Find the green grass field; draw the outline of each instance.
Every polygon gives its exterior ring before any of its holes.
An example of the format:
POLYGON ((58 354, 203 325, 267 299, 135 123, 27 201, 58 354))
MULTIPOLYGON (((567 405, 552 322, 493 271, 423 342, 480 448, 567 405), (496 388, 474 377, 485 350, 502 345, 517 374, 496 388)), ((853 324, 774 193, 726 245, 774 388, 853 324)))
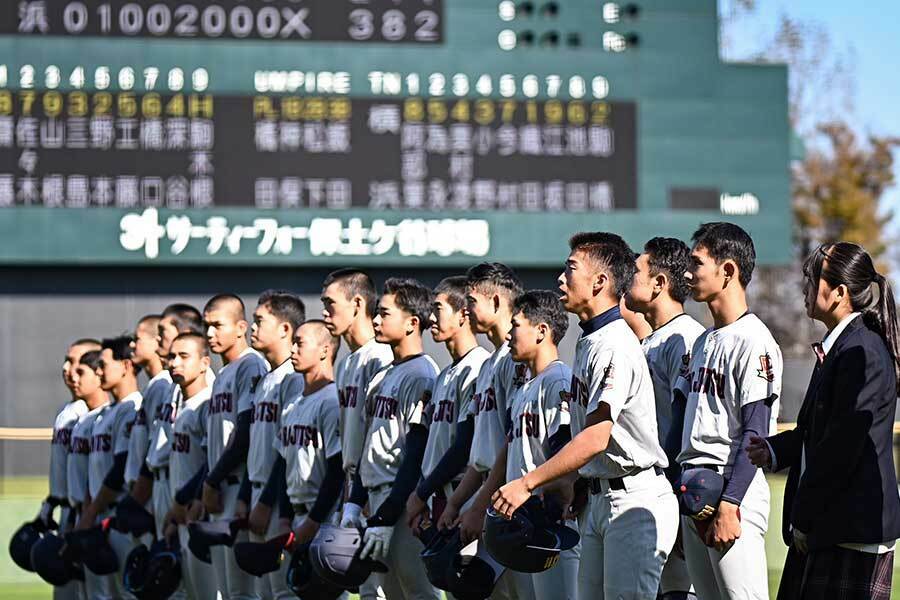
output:
MULTIPOLYGON (((39 501, 46 495, 47 485, 45 478, 16 478, 14 479, 0 479, 0 539, 6 544, 13 532, 21 523, 35 515, 39 507, 39 501)), ((53 591, 34 574, 25 572, 14 565, 5 552, 0 563, 0 600, 50 600, 53 591)), ((769 584, 771 597, 774 598, 779 583, 786 550, 780 538, 781 518, 781 502, 783 498, 784 478, 779 476, 771 476, 769 480, 772 492, 772 510, 766 544, 766 548, 769 571, 769 584)), ((895 563, 894 581, 900 582, 900 567, 895 563)), ((891 597, 900 600, 899 583, 891 597)))

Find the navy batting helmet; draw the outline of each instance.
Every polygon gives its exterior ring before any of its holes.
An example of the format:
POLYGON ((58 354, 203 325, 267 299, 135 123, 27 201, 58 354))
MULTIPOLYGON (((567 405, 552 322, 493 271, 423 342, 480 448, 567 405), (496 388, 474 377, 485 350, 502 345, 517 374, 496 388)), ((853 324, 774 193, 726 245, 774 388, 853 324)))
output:
POLYGON ((540 498, 534 495, 514 512, 510 520, 491 508, 487 510, 483 538, 486 549, 501 565, 519 572, 534 573, 545 571, 558 564, 560 552, 571 548, 578 544, 579 536, 577 532, 563 524, 552 519, 540 498))
POLYGON ((91 572, 97 575, 109 575, 117 572, 119 567, 118 559, 108 540, 107 530, 109 526, 108 518, 100 525, 84 530, 73 531, 66 534, 65 540, 73 557, 77 557, 91 572))
POLYGON ((24 570, 34 572, 35 570, 31 562, 30 556, 32 547, 39 541, 47 530, 45 525, 40 519, 36 519, 25 523, 15 532, 10 540, 9 547, 9 552, 14 563, 24 570))
POLYGON ((346 528, 329 525, 322 525, 310 546, 310 558, 314 571, 323 579, 346 590, 357 588, 374 572, 387 572, 387 566, 377 561, 368 559, 361 559, 359 555, 362 547, 363 530, 354 528, 346 528))
POLYGON ((233 548, 236 562, 240 568, 246 572, 258 577, 278 570, 284 557, 284 552, 293 542, 293 533, 286 533, 261 543, 255 542, 243 542, 235 543, 233 548))
POLYGON ((345 588, 328 582, 320 577, 313 568, 310 557, 310 543, 298 545, 294 548, 286 578, 289 589, 299 598, 306 600, 336 600, 344 593, 345 588))
POLYGON ((156 540, 149 549, 142 544, 138 545, 129 555, 126 561, 124 576, 124 587, 139 600, 164 600, 168 598, 176 591, 181 580, 180 549, 178 545, 170 546, 166 540, 156 540))
POLYGON ((505 569, 483 551, 480 556, 475 550, 478 544, 472 544, 464 549, 458 528, 439 531, 433 526, 423 531, 421 538, 427 544, 421 555, 429 581, 436 587, 452 593, 453 596, 462 600, 483 600, 491 595, 496 581, 505 569))
POLYGON ((114 526, 118 531, 131 534, 138 537, 155 531, 155 521, 153 515, 142 506, 131 495, 127 495, 116 505, 116 514, 114 526))
POLYGON ((66 545, 62 538, 53 533, 47 532, 31 549, 30 561, 38 575, 47 582, 55 586, 62 586, 73 580, 84 580, 84 574, 82 568, 73 561, 69 552, 63 552, 66 545))

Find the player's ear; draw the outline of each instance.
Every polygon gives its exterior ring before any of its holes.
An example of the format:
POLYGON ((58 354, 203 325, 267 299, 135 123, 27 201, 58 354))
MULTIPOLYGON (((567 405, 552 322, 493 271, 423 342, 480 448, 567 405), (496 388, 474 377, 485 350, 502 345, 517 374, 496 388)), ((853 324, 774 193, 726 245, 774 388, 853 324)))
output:
POLYGON ((201 370, 203 374, 204 378, 206 371, 210 368, 211 364, 211 359, 209 355, 201 356, 200 365, 201 363, 201 370))
POLYGON ((596 296, 611 282, 606 272, 597 270, 592 277, 592 295, 596 296))
POLYGON ((663 273, 658 273, 654 278, 654 293, 661 293, 668 288, 668 277, 663 273))
POLYGON ((246 335, 248 328, 248 323, 245 319, 241 319, 237 321, 236 326, 240 337, 244 337, 246 335))
POLYGON ((737 265, 732 259, 727 259, 722 263, 721 267, 724 273, 725 279, 723 287, 728 285, 732 281, 738 282, 738 269, 737 265))
POLYGON ((359 295, 354 295, 351 301, 354 308, 354 318, 360 313, 365 311, 365 300, 359 295))
POLYGON ((407 336, 415 332, 415 331, 419 329, 420 322, 418 316, 412 315, 407 320, 407 336))
POLYGON ((545 323, 542 322, 538 324, 537 328, 539 336, 537 341, 540 343, 544 341, 548 337, 549 333, 549 326, 545 323))

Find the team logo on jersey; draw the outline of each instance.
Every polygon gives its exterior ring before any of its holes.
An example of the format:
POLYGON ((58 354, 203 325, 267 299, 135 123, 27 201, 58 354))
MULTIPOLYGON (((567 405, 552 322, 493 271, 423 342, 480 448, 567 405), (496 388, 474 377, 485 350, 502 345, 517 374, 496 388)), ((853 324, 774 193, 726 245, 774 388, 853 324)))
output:
POLYGON ((690 373, 690 363, 691 357, 690 353, 685 353, 681 358, 680 375, 685 378, 688 378, 690 373))
POLYGON ((258 386, 260 382, 263 378, 263 375, 258 375, 251 378, 250 393, 255 393, 258 386))
POLYGON ((600 389, 605 391, 613 388, 613 385, 615 373, 614 363, 610 363, 607 367, 604 368, 603 374, 600 383, 600 389))
POLYGON ((569 412, 569 404, 573 399, 573 394, 566 390, 560 390, 559 394, 561 402, 560 406, 561 410, 565 412, 569 412))
POLYGON ((515 370, 513 382, 514 387, 521 387, 525 383, 527 376, 527 366, 523 363, 517 363, 515 366, 515 370))
POLYGON ((757 371, 757 375, 768 382, 773 382, 775 378, 773 362, 769 353, 760 356, 759 359, 761 368, 757 371))

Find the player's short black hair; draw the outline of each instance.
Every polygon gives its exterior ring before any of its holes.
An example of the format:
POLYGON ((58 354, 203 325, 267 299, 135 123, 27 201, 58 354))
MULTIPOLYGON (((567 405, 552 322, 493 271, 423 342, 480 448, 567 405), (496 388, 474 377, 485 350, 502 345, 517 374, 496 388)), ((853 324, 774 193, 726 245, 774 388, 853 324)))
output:
POLYGON ((558 345, 565 335, 568 329, 568 317, 565 309, 557 293, 545 290, 530 290, 515 298, 513 314, 521 312, 533 326, 544 322, 551 329, 551 338, 554 345, 558 345))
POLYGON ((80 346, 93 346, 97 348, 101 348, 101 341, 94 338, 79 338, 70 344, 69 347, 80 346))
POLYGON ((207 339, 204 335, 194 332, 185 332, 179 334, 173 339, 172 346, 174 346, 174 343, 180 340, 192 340, 196 343, 202 357, 208 357, 210 354, 209 345, 207 339))
POLYGON ((265 291, 259 296, 258 305, 267 307, 270 312, 281 322, 285 322, 289 324, 294 332, 305 320, 306 316, 304 302, 295 294, 285 290, 275 290, 271 289, 265 291))
POLYGON ((141 317, 138 321, 138 327, 146 323, 152 323, 152 327, 156 327, 158 323, 162 318, 162 315, 158 314, 148 314, 141 317))
POLYGON ((359 295, 364 300, 368 317, 374 317, 378 302, 377 289, 371 277, 362 270, 354 268, 344 268, 331 272, 325 279, 322 286, 323 290, 333 283, 340 283, 340 286, 348 300, 359 295))
POLYGON ((616 234, 605 232, 580 232, 573 235, 569 241, 570 251, 580 251, 586 254, 597 267, 605 271, 613 279, 613 287, 616 298, 620 299, 631 286, 636 269, 634 253, 622 237, 616 234))
POLYGON ((333 335, 328 328, 324 320, 318 319, 311 319, 304 322, 302 326, 310 325, 315 327, 320 339, 320 342, 328 344, 331 348, 331 357, 332 363, 334 363, 340 347, 340 337, 333 335))
POLYGON ((506 297, 511 304, 524 290, 520 279, 510 267, 500 262, 484 262, 469 268, 466 273, 467 281, 467 286, 483 293, 498 293, 506 297))
POLYGON ((441 294, 446 295, 448 304, 457 312, 466 307, 467 276, 452 276, 442 279, 434 289, 434 296, 441 294))
POLYGON ((680 239, 665 237, 655 237, 646 242, 644 250, 648 257, 648 263, 651 276, 662 274, 666 275, 669 283, 668 292, 672 299, 679 303, 684 303, 690 293, 690 287, 684 274, 691 268, 690 248, 680 239))
POLYGON ((718 263, 728 260, 732 260, 737 264, 739 272, 739 282, 745 289, 751 281, 756 259, 755 248, 752 240, 748 233, 736 224, 725 222, 708 222, 700 225, 691 238, 695 248, 702 247, 718 263))
POLYGON ((100 364, 101 354, 101 350, 92 350, 84 353, 81 357, 79 361, 79 365, 84 365, 93 370, 99 369, 100 364))
POLYGON ((161 318, 171 318, 176 328, 179 332, 185 332, 194 331, 199 333, 203 333, 203 321, 201 313, 193 306, 182 303, 174 303, 166 307, 162 313, 161 318))
POLYGON ((410 315, 418 318, 420 331, 427 329, 430 325, 429 317, 433 300, 431 290, 417 280, 410 278, 390 278, 384 283, 383 293, 393 295, 396 305, 410 315))
POLYGON ((131 335, 126 334, 109 338, 104 338, 101 343, 102 349, 108 349, 112 351, 113 358, 118 361, 129 360, 133 357, 133 345, 136 339, 131 335))

